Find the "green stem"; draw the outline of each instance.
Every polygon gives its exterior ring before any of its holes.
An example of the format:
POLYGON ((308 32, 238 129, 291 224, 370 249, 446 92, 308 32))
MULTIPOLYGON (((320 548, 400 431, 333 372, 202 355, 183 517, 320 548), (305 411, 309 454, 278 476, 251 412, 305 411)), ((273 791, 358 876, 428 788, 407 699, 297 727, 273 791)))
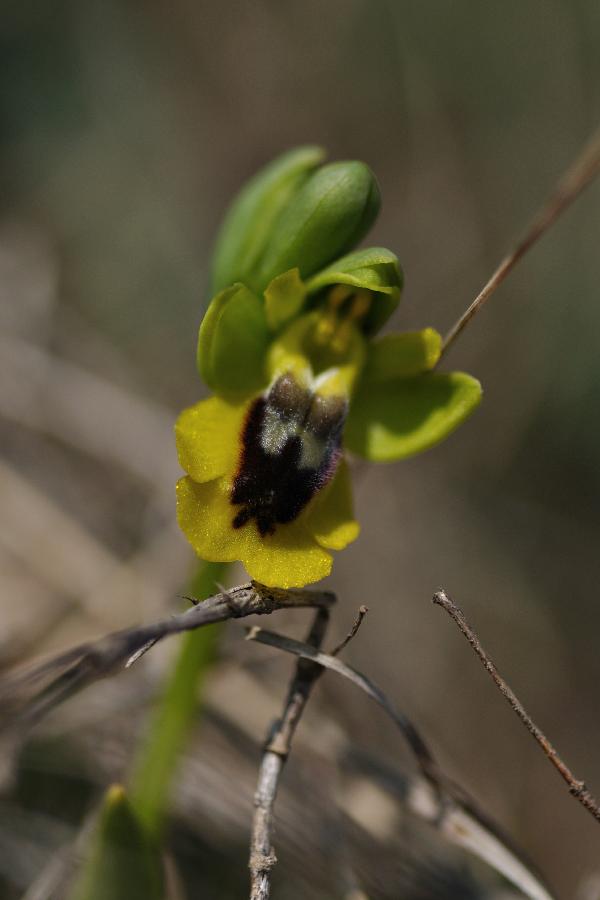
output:
MULTIPOLYGON (((178 757, 198 713, 199 705, 199 693, 202 688, 205 674, 211 667, 222 625, 212 625, 188 633, 182 638, 180 651, 152 717, 146 738, 139 749, 130 780, 130 797, 132 805, 141 823, 149 835, 159 839, 168 808, 170 788, 175 772, 178 757)), ((227 564, 204 562, 189 586, 190 595, 202 600, 214 593, 216 584, 224 576, 227 564)))

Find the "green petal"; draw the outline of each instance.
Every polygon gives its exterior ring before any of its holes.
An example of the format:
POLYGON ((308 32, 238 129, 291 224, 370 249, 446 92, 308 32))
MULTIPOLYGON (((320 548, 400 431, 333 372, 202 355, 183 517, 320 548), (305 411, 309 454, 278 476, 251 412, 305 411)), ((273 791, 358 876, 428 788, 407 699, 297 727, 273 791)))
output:
POLYGON ((345 430, 345 444, 353 452, 377 463, 401 459, 423 451, 440 442, 453 431, 474 411, 481 399, 481 385, 477 380, 464 373, 457 372, 448 374, 430 373, 412 378, 396 379, 379 383, 362 383, 353 401, 345 430))
POLYGON ((308 277, 339 255, 351 249, 367 232, 376 218, 380 204, 379 190, 373 174, 364 163, 353 161, 332 163, 321 168, 311 176, 293 198, 279 220, 266 250, 260 270, 260 282, 266 286, 276 275, 298 266, 302 279, 308 277))
POLYGON ((294 149, 283 154, 271 162, 248 181, 232 204, 221 227, 215 247, 212 280, 213 294, 238 281, 253 285, 257 267, 271 236, 275 223, 295 193, 324 158, 324 152, 320 147, 307 146, 294 149))
POLYGON ((403 275, 396 256, 390 251, 384 248, 370 248, 352 253, 336 261, 310 279, 307 284, 307 290, 310 295, 326 287, 340 283, 373 291, 376 295, 370 309, 363 322, 363 330, 368 334, 374 334, 381 328, 397 307, 403 283, 403 275))
POLYGON ((205 383, 217 393, 238 396, 244 396, 261 388, 265 383, 264 361, 271 336, 268 328, 263 301, 241 284, 236 284, 217 295, 211 302, 200 326, 197 353, 198 370, 205 383))
POLYGON ((408 377, 420 374, 433 368, 439 360, 442 342, 441 335, 431 327, 421 331, 396 334, 390 334, 370 343, 368 359, 363 376, 365 381, 378 382, 398 377, 408 377))
POLYGON ((69 900, 159 900, 163 897, 162 872, 159 854, 153 843, 148 840, 121 786, 113 785, 107 792, 104 803, 88 855, 69 895, 69 900))
POLYGON ((278 276, 272 280, 264 292, 266 317, 270 328, 274 331, 278 330, 285 324, 299 313, 303 305, 306 294, 306 288, 299 275, 299 270, 295 268, 278 276))

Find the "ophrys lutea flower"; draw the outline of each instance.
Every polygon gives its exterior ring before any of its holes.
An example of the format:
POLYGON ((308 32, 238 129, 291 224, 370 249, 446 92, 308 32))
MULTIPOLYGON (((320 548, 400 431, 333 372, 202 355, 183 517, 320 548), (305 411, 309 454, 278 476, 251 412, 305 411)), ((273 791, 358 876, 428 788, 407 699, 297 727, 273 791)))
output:
POLYGON ((479 382, 461 373, 445 375, 432 372, 440 353, 440 336, 432 330, 373 338, 398 304, 403 279, 395 255, 380 247, 346 253, 361 239, 376 215, 380 195, 369 169, 361 163, 339 163, 319 168, 320 152, 308 147, 284 156, 254 178, 233 205, 216 248, 215 295, 201 325, 198 346, 198 370, 215 395, 183 412, 175 426, 180 463, 188 475, 178 482, 178 522, 197 553, 209 561, 241 561, 253 579, 285 588, 313 583, 331 572, 332 550, 340 550, 357 537, 346 451, 377 461, 398 459, 418 452, 442 440, 474 409, 480 398, 479 382))

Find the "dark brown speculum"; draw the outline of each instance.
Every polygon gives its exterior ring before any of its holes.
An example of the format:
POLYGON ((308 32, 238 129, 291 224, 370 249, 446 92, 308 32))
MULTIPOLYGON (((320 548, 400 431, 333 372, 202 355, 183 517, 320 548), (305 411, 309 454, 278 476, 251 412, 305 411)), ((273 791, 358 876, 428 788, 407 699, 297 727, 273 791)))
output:
POLYGON ((333 477, 341 455, 342 430, 347 411, 346 399, 338 396, 323 396, 299 384, 290 372, 278 377, 267 392, 254 400, 249 409, 242 433, 242 446, 238 470, 233 482, 231 504, 240 508, 234 512, 233 527, 238 529, 254 518, 260 535, 272 534, 278 525, 292 522, 315 495, 333 477))

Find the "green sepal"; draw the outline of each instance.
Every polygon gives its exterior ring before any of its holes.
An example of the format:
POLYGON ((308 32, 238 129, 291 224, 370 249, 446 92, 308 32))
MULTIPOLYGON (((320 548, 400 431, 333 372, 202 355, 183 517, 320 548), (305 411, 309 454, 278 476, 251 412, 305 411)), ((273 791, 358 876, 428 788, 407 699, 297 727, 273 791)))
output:
POLYGON ((375 462, 384 462, 402 459, 426 450, 440 442, 458 427, 477 407, 481 398, 481 385, 476 379, 464 373, 456 372, 451 374, 429 373, 411 378, 398 378, 378 383, 362 381, 352 403, 344 434, 345 446, 356 454, 375 462))
POLYGON ((344 284, 372 291, 376 294, 370 309, 362 323, 362 330, 369 335, 375 334, 385 323, 397 307, 403 284, 403 274, 395 254, 384 248, 375 247, 353 252, 339 259, 312 277, 307 283, 308 294, 314 294, 327 287, 337 284, 344 284))
POLYGON ((359 242, 373 224, 380 207, 379 190, 373 173, 364 163, 356 161, 329 163, 313 173, 294 196, 278 221, 262 261, 259 280, 263 288, 277 275, 297 266, 302 278, 307 278, 341 254, 347 252, 359 242))
POLYGON ((442 339, 440 334, 432 328, 427 328, 420 331, 386 335, 370 343, 367 361, 362 377, 367 382, 380 382, 393 378, 414 376, 430 370, 437 364, 441 353, 442 339))
POLYGON ((323 161, 325 154, 321 148, 314 146, 304 146, 289 151, 273 160, 248 181, 229 208, 219 232, 213 254, 212 283, 212 294, 238 281, 254 286, 254 277, 264 251, 269 242, 273 228, 278 218, 294 194, 306 180, 314 169, 323 161))
POLYGON ((294 268, 274 278, 264 291, 266 317, 269 326, 273 331, 277 331, 299 313, 304 303, 306 295, 306 287, 300 277, 298 268, 294 268))
POLYGON ((199 330, 197 353, 197 364, 199 372, 206 384, 218 394, 227 395, 245 395, 262 387, 265 381, 264 363, 270 339, 263 300, 238 283, 217 294, 210 303, 199 330))
POLYGON ((147 838, 121 786, 113 785, 106 794, 95 831, 91 838, 87 856, 68 896, 70 900, 160 900, 164 897, 162 868, 159 851, 154 842, 147 838))

